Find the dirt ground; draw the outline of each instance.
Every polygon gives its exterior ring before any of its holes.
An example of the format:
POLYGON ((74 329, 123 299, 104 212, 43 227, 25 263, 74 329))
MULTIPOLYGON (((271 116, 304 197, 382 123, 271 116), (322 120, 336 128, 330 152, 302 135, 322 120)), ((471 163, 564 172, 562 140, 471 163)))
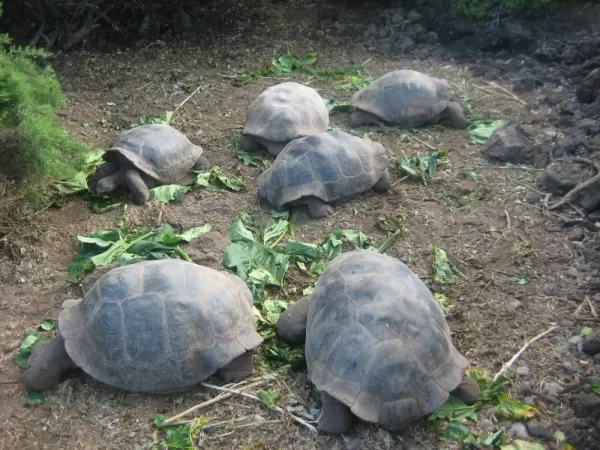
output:
MULTIPOLYGON (((404 261, 430 285, 433 246, 443 248, 461 273, 454 285, 434 286, 454 303, 448 320, 456 347, 470 360, 471 366, 496 373, 521 347, 525 341, 555 324, 561 329, 533 345, 516 364, 530 368, 528 377, 517 376, 513 368, 509 373, 511 394, 521 400, 528 397, 542 408, 544 422, 552 432, 560 429, 577 449, 600 448, 591 422, 575 418, 566 401, 549 402, 540 397, 531 397, 531 390, 541 389, 549 382, 571 383, 588 369, 588 363, 570 353, 566 332, 598 324, 592 317, 575 317, 574 312, 582 299, 569 268, 584 267, 580 252, 567 241, 571 231, 556 228, 557 217, 544 215, 535 186, 541 170, 530 166, 494 166, 480 157, 480 146, 470 143, 466 132, 438 126, 422 129, 416 140, 402 141, 400 130, 372 126, 363 130, 384 144, 393 158, 431 152, 431 147, 450 152, 450 167, 440 172, 426 187, 400 178, 398 171, 392 171, 393 188, 385 194, 370 193, 337 207, 333 216, 315 222, 300 210, 293 215, 298 241, 319 242, 328 232, 356 228, 381 243, 387 235, 377 227, 377 218, 404 215, 406 232, 387 253, 404 261), (516 257, 510 248, 531 245, 531 249, 516 257), (516 284, 524 272, 528 272, 527 285, 516 284), (472 171, 484 177, 479 182, 471 176, 472 171)), ((155 226, 159 220, 181 228, 211 224, 212 231, 186 247, 194 262, 220 269, 228 228, 241 211, 267 216, 269 209, 258 202, 256 181, 261 169, 244 165, 233 153, 234 142, 240 137, 248 106, 265 87, 292 78, 321 89, 322 97, 344 100, 351 95, 326 81, 299 74, 287 78, 263 79, 247 86, 233 87, 232 78, 240 68, 255 69, 288 50, 299 56, 314 48, 319 55, 318 67, 333 69, 364 62, 373 79, 397 68, 412 68, 453 81, 458 94, 472 101, 476 112, 488 118, 508 118, 546 128, 546 107, 536 100, 537 93, 518 94, 525 104, 505 96, 489 94, 473 87, 485 83, 466 66, 450 58, 385 58, 367 46, 309 37, 321 17, 316 7, 302 13, 300 2, 296 7, 282 1, 257 12, 247 33, 231 35, 214 44, 154 41, 107 54, 80 51, 59 56, 54 64, 70 102, 62 117, 70 133, 99 148, 105 148, 142 115, 161 115, 174 108, 198 86, 202 88, 176 113, 173 125, 205 149, 207 158, 226 173, 241 176, 248 186, 244 192, 217 191, 188 194, 180 204, 154 204, 126 209, 124 216, 129 224, 155 226)), ((25 409, 22 371, 10 361, 24 333, 35 328, 43 317, 56 318, 62 301, 79 293, 65 281, 66 270, 77 252, 76 236, 117 226, 123 214, 122 209, 94 215, 83 200, 71 199, 38 215, 28 227, 14 227, 6 237, 13 251, 0 257, 0 399, 1 449, 148 449, 157 436, 152 424, 156 414, 173 415, 214 394, 201 389, 186 395, 154 396, 129 394, 113 390, 85 376, 69 378, 49 393, 43 405, 25 409)), ((249 401, 232 399, 202 412, 214 421, 256 414, 256 427, 210 430, 202 435, 201 448, 263 449, 364 448, 459 448, 457 443, 437 441, 420 423, 403 434, 391 436, 363 423, 342 437, 316 436, 249 401)), ((277 381, 286 397, 297 396, 311 408, 318 407, 305 373, 279 373, 277 381)), ((331 125, 350 130, 348 113, 331 115, 331 125)))

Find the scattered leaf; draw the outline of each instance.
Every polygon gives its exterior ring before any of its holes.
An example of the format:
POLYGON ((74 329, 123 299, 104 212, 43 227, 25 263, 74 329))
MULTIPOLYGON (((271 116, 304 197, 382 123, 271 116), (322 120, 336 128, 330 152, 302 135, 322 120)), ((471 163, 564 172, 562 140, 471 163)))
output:
POLYGON ((234 191, 240 191, 246 188, 245 183, 241 177, 233 177, 227 176, 221 172, 220 168, 215 166, 209 170, 200 172, 196 172, 197 174, 196 180, 192 187, 193 189, 204 188, 210 190, 226 189, 234 191))
POLYGON ((546 450, 541 444, 517 439, 508 444, 500 446, 500 450, 546 450))
POLYGON ((503 120, 483 120, 477 121, 472 123, 468 132, 469 138, 470 136, 472 142, 478 144, 485 144, 494 131, 510 122, 510 121, 501 119, 503 120))
POLYGON ((264 391, 266 390, 257 390, 257 396, 267 407, 274 408, 277 404, 280 394, 278 390, 264 391))
POLYGON ((425 185, 427 185, 426 177, 432 178, 436 175, 439 166, 448 164, 448 157, 449 153, 446 151, 435 151, 427 155, 419 155, 409 158, 405 157, 397 161, 397 166, 401 172, 412 178, 420 180, 425 185))
POLYGON ((327 99, 325 101, 329 114, 334 114, 340 112, 351 112, 355 109, 349 103, 334 99, 327 99))
POLYGON ((36 392, 28 391, 27 393, 26 400, 24 404, 25 407, 29 407, 44 403, 45 399, 42 394, 36 392))
POLYGON ((582 337, 590 335, 594 333, 594 332, 593 328, 587 327, 582 327, 580 331, 580 336, 582 336, 582 337))
POLYGON ((164 185, 153 188, 149 190, 150 194, 149 201, 157 200, 163 203, 169 203, 175 201, 180 201, 183 197, 191 188, 190 186, 180 185, 164 185))
POLYGON ((445 251, 439 248, 434 247, 432 251, 434 256, 433 269, 434 270, 432 278, 432 282, 441 282, 443 283, 452 282, 454 278, 453 271, 453 266, 448 260, 445 251))
POLYGON ((50 319, 44 319, 41 323, 39 328, 44 331, 51 331, 56 329, 56 320, 50 319))

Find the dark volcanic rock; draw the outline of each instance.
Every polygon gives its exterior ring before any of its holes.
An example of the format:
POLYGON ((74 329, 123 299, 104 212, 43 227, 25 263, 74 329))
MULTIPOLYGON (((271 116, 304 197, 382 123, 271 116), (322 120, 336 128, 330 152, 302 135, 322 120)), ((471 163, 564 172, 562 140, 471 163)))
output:
POLYGON ((591 103, 595 101, 600 95, 600 68, 596 68, 589 73, 578 88, 577 87, 576 93, 577 99, 582 103, 591 103))
POLYGON ((590 174, 589 166, 571 161, 555 162, 549 165, 540 177, 539 184, 542 190, 560 196, 564 195, 578 184, 589 178, 590 174))
POLYGON ((494 132, 483 147, 481 151, 483 155, 492 160, 517 164, 529 163, 531 161, 532 147, 530 142, 523 133, 518 123, 510 123, 494 131, 494 132))

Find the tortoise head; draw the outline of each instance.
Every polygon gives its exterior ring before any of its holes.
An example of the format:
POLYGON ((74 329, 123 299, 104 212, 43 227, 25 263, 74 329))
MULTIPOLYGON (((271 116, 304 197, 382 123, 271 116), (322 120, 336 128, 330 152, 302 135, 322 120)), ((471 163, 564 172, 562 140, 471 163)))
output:
POLYGON ((276 325, 276 335, 283 341, 295 345, 299 345, 304 343, 306 336, 307 319, 310 305, 310 296, 306 296, 299 299, 297 302, 286 309, 281 316, 276 325))

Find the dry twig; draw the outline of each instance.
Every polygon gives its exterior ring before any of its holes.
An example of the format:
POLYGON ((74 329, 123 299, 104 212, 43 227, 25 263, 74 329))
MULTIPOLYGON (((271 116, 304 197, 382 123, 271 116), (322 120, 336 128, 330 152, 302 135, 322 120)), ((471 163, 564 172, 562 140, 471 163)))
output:
POLYGON ((524 105, 527 105, 527 103, 511 92, 505 88, 499 85, 492 81, 493 82, 486 82, 491 86, 500 89, 515 100, 519 102, 524 105))
POLYGON ((502 367, 498 373, 493 377, 493 382, 497 381, 520 357, 527 349, 531 345, 536 341, 540 339, 555 330, 559 328, 558 326, 554 326, 539 334, 530 340, 526 342, 520 350, 506 363, 502 367))
MULTIPOLYGON (((241 396, 250 399, 257 401, 264 405, 264 403, 257 396, 236 390, 217 386, 205 383, 201 383, 204 387, 241 396)), ((310 431, 316 434, 317 432, 316 428, 312 425, 303 420, 291 413, 287 412, 278 406, 272 407, 266 406, 273 411, 283 414, 288 414, 292 420, 293 420, 306 428, 310 431)))
POLYGON ((564 205, 570 203, 573 198, 581 191, 591 185, 600 180, 600 165, 594 161, 590 160, 586 158, 577 157, 568 158, 572 161, 586 164, 592 167, 596 170, 596 174, 592 177, 585 181, 579 184, 564 195, 562 199, 558 201, 553 204, 548 206, 548 210, 552 210, 564 205))

